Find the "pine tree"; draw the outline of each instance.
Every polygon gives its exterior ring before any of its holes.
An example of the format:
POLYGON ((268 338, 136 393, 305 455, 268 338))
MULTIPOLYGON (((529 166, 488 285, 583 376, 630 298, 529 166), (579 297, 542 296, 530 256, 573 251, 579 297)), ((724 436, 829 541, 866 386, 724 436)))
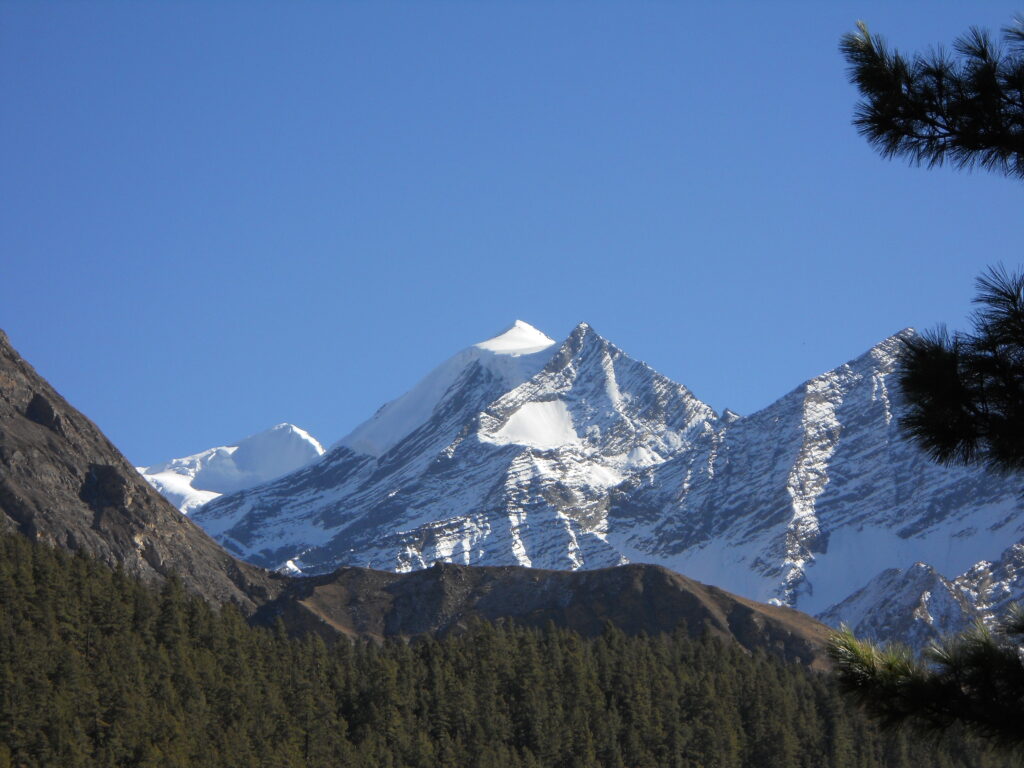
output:
MULTIPOLYGON (((959 59, 941 50, 909 59, 889 49, 860 22, 857 32, 843 36, 840 47, 850 66, 850 78, 865 99, 856 108, 854 125, 885 156, 905 156, 915 163, 933 166, 948 161, 959 167, 979 167, 1024 179, 1024 19, 1004 31, 1005 51, 994 44, 988 34, 976 28, 953 44, 959 59)), ((908 408, 900 423, 907 434, 935 460, 948 464, 980 465, 1005 473, 1024 472, 1024 275, 997 266, 978 278, 972 332, 949 334, 944 328, 905 340, 898 377, 908 408)), ((830 648, 840 686, 886 727, 936 731, 958 723, 1004 747, 1024 746, 1020 715, 1024 713, 1024 665, 1014 640, 1024 638, 1024 614, 1015 609, 995 633, 981 626, 929 648, 919 661, 905 647, 882 649, 858 640, 845 629, 833 637, 830 648)))
POLYGON ((849 64, 850 81, 858 87, 864 100, 856 106, 854 125, 884 157, 905 156, 913 163, 936 167, 947 161, 960 168, 977 166, 1015 177, 1024 177, 1024 23, 1020 21, 1003 31, 1005 50, 994 43, 988 33, 975 27, 954 42, 955 56, 940 48, 927 55, 917 54, 910 58, 888 48, 880 37, 870 34, 864 22, 858 22, 858 31, 842 37, 840 49, 849 64))
POLYGON ((1001 472, 1024 472, 1024 273, 1010 274, 1003 268, 992 268, 977 280, 978 294, 974 302, 980 307, 973 317, 973 332, 948 334, 944 329, 906 339, 898 380, 909 407, 901 423, 906 431, 935 460, 949 464, 982 464, 1001 472))
MULTIPOLYGON (((39 768, 51 766, 200 766, 214 768, 465 765, 548 768, 739 766, 754 768, 763 764, 745 750, 746 733, 763 730, 769 755, 775 737, 777 764, 807 766, 829 764, 819 738, 827 730, 822 683, 810 672, 709 639, 693 640, 684 632, 656 637, 633 637, 616 630, 592 639, 552 626, 541 629, 480 624, 442 638, 381 643, 339 641, 334 644, 247 625, 235 607, 216 610, 173 584, 158 592, 94 562, 72 558, 21 537, 0 535, 0 765, 39 768), (112 624, 109 611, 125 619, 112 624), (754 698, 757 707, 736 705, 754 698)), ((889 758, 877 731, 850 707, 838 706, 827 717, 854 736, 863 768, 910 766, 889 758)), ((971 744, 963 750, 924 755, 915 765, 957 768, 1005 768, 1006 761, 991 763, 971 744)))

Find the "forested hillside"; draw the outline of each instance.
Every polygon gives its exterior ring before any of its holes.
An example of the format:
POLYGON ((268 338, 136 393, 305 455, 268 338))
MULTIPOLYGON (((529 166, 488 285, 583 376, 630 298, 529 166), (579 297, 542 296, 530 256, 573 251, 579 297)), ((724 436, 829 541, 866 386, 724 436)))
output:
POLYGON ((885 739, 839 699, 828 677, 711 639, 691 640, 686 633, 631 638, 614 629, 593 640, 553 627, 543 630, 479 623, 466 632, 408 642, 326 644, 319 637, 289 638, 284 631, 250 627, 235 608, 216 610, 172 581, 158 592, 95 561, 9 535, 0 537, 0 766, 214 766, 282 768, 288 766, 567 766, 757 766, 999 766, 1008 764, 955 744, 939 754, 901 739, 885 739))

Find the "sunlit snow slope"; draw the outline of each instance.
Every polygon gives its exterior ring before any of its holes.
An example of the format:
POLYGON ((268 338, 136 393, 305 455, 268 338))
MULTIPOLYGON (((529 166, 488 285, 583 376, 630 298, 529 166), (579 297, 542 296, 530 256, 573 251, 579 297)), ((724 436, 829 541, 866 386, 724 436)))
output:
POLYGON ((892 383, 901 335, 890 337, 855 360, 814 378, 752 416, 718 415, 684 388, 630 357, 582 323, 560 345, 521 321, 504 333, 460 352, 335 445, 321 460, 266 484, 214 500, 196 512, 194 518, 231 551, 258 564, 312 574, 349 564, 404 571, 442 561, 578 569, 634 561, 654 562, 754 599, 774 601, 839 621, 880 617, 888 607, 899 616, 877 631, 918 640, 993 610, 1024 590, 1024 577, 1017 577, 1024 517, 1016 483, 973 469, 938 467, 902 438, 897 422, 902 405, 892 383))
POLYGON ((246 438, 234 445, 215 447, 194 455, 147 467, 138 468, 149 483, 182 512, 189 514, 204 504, 224 494, 248 488, 279 477, 308 464, 321 456, 325 451, 318 441, 305 431, 291 424, 280 424, 270 429, 246 438))

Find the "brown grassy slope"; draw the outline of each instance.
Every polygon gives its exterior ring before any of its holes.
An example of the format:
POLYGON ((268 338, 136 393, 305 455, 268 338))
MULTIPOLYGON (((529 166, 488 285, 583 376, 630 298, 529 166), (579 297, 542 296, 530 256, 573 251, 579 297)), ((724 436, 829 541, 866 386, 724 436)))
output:
POLYGON ((515 567, 489 567, 437 564, 431 568, 406 574, 347 567, 328 575, 294 581, 278 599, 262 607, 253 620, 269 624, 280 616, 293 631, 319 631, 328 636, 344 635, 377 638, 457 631, 475 618, 493 621, 509 619, 531 626, 543 626, 550 622, 590 636, 600 633, 608 622, 630 634, 672 632, 683 622, 691 636, 707 631, 752 650, 760 648, 787 659, 820 668, 826 665, 822 649, 830 629, 810 617, 795 610, 761 604, 700 583, 656 565, 630 565, 591 571, 553 571, 515 567))

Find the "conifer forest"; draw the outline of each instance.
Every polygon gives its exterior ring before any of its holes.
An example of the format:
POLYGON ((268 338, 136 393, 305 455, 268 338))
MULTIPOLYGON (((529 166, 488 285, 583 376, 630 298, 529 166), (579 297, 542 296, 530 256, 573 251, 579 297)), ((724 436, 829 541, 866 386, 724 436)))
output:
POLYGON ((234 607, 215 609, 174 582, 152 589, 83 555, 71 555, 14 535, 0 537, 0 766, 217 767, 353 766, 403 768, 443 766, 588 768, 592 766, 797 768, 814 766, 983 768, 1013 764, 952 737, 933 749, 903 735, 884 736, 840 697, 827 675, 711 639, 690 639, 687 633, 630 637, 611 627, 594 640, 551 626, 544 630, 480 623, 441 638, 327 643, 314 634, 291 638, 280 624, 274 629, 250 626, 234 607))

